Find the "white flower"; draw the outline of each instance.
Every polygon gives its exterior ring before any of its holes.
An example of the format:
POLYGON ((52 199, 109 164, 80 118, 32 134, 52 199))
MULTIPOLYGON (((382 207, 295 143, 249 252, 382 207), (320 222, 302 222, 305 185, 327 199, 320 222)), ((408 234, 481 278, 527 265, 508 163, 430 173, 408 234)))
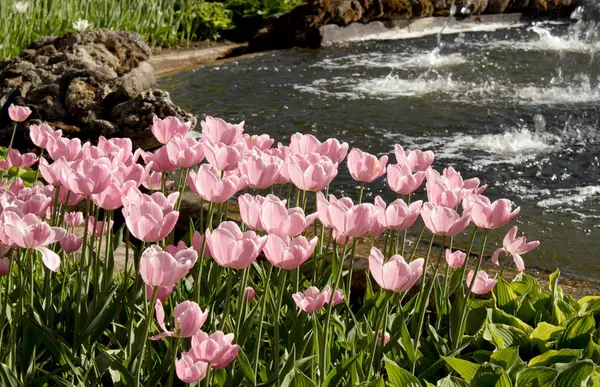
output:
POLYGON ((78 19, 77 21, 73 23, 73 28, 77 31, 81 33, 87 30, 91 25, 87 20, 83 19, 78 19))
POLYGON ((19 13, 26 13, 29 7, 29 3, 25 1, 18 1, 14 3, 13 3, 12 7, 14 12, 19 13))

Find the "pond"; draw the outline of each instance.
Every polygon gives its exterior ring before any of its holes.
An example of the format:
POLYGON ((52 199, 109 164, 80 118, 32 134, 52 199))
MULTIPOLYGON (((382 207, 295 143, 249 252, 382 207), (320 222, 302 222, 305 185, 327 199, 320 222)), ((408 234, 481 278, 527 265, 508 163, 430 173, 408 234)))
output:
MULTIPOLYGON (((467 178, 476 176, 490 186, 486 192, 492 199, 506 197, 520 206, 519 229, 529 238, 542 241, 539 251, 526 255, 526 264, 560 269, 587 276, 600 275, 600 134, 598 125, 600 96, 599 41, 589 38, 590 32, 580 25, 543 23, 514 26, 480 26, 472 31, 452 31, 407 39, 393 32, 363 40, 332 45, 318 50, 290 49, 212 65, 162 78, 159 86, 170 91, 174 102, 200 117, 211 114, 233 122, 245 120, 247 133, 266 133, 285 144, 296 131, 312 133, 321 139, 335 137, 376 155, 391 152, 395 143, 411 148, 429 149, 435 152, 437 169, 451 164, 467 178)), ((369 187, 368 198, 380 195, 389 203, 396 196, 381 179, 369 187)), ((355 195, 356 191, 345 166, 341 166, 337 183, 346 194, 355 195)), ((493 232, 493 242, 500 243, 506 229, 493 232)))

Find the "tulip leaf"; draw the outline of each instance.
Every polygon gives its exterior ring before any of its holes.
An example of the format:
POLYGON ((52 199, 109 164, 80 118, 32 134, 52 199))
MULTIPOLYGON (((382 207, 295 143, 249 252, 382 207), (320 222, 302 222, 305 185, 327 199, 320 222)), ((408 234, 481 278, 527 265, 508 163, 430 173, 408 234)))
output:
POLYGON ((348 358, 339 364, 331 370, 325 379, 321 387, 331 387, 343 385, 341 382, 343 377, 344 377, 346 372, 351 366, 358 358, 358 353, 348 358))
POLYGON ((23 384, 17 377, 9 367, 3 363, 0 363, 0 377, 3 381, 3 385, 8 386, 17 386, 15 387, 23 386, 23 384))
POLYGON ((591 335, 595 329, 596 323, 594 317, 590 315, 586 315, 572 319, 558 337, 556 344, 557 348, 585 349, 591 339, 591 335))
POLYGON ((105 329, 110 325, 114 318, 117 310, 121 304, 121 296, 118 301, 112 302, 116 292, 119 288, 115 287, 107 297, 102 305, 96 308, 92 314, 93 318, 91 321, 85 324, 86 328, 76 339, 74 347, 79 347, 84 341, 88 340, 93 343, 100 337, 105 329))
POLYGON ((386 357, 385 359, 385 366, 390 383, 391 381, 395 386, 402 387, 421 387, 421 385, 418 378, 408 371, 400 367, 393 361, 386 357))
POLYGON ((516 363, 519 358, 519 351, 518 347, 508 347, 510 348, 500 349, 493 353, 490 357, 490 362, 503 368, 508 372, 516 363))
POLYGON ((281 387, 316 387, 317 385, 309 378, 305 375, 299 370, 294 367, 286 376, 281 383, 281 387))
POLYGON ((556 378, 558 374, 558 371, 552 368, 544 367, 529 367, 524 369, 517 374, 516 383, 516 387, 543 387, 550 386, 556 378))
POLYGON ((479 367, 471 380, 470 387, 512 387, 512 384, 505 370, 500 367, 490 363, 485 363, 479 367))
POLYGON ((471 381, 474 375, 480 366, 477 364, 461 359, 450 357, 442 357, 447 364, 464 379, 469 382, 471 381))
POLYGON ((550 350, 531 359, 528 364, 529 367, 536 366, 548 366, 552 365, 556 363, 570 363, 576 361, 581 358, 583 350, 578 349, 563 349, 559 350, 550 350))
POLYGON ((552 386, 557 387, 585 386, 594 371, 595 365, 591 360, 579 361, 566 365, 566 367, 560 371, 552 386))
POLYGON ((255 375, 253 370, 250 364, 249 360, 247 356, 241 347, 239 349, 238 355, 236 359, 238 363, 239 363, 243 373, 247 380, 253 385, 257 384, 256 383, 255 375))

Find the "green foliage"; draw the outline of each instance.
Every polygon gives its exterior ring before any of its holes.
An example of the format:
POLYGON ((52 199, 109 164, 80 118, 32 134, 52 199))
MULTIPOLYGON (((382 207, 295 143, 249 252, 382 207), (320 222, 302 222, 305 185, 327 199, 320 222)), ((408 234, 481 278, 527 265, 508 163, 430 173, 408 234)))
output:
POLYGON ((277 13, 289 11, 303 2, 302 0, 229 0, 227 3, 227 7, 242 17, 253 17, 257 16, 266 17, 277 13))

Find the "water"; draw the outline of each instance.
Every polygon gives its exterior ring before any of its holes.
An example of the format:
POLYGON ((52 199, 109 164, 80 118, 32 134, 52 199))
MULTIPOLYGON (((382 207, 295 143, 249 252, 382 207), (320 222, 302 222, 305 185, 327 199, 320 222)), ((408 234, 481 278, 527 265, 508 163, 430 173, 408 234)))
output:
MULTIPOLYGON (((161 80, 160 86, 170 91, 175 102, 201 117, 208 114, 234 121, 246 120, 247 132, 271 134, 278 141, 287 142, 291 134, 298 131, 312 133, 323 139, 334 136, 371 153, 383 154, 392 150, 394 143, 436 151, 438 168, 451 164, 466 177, 477 176, 490 187, 487 192, 492 199, 507 197, 522 208, 518 225, 529 238, 542 240, 542 245, 536 253, 528 254, 526 262, 532 265, 554 267, 580 274, 594 276, 600 273, 600 139, 598 107, 600 103, 600 66, 596 57, 600 47, 594 28, 577 26, 554 23, 508 27, 476 25, 469 30, 446 28, 442 36, 393 32, 363 40, 333 45, 317 50, 292 49, 219 64, 173 75, 161 80)), ((388 202, 395 198, 381 180, 369 187, 368 198, 380 193, 388 202)), ((357 192, 342 165, 337 188, 351 195, 357 192)), ((492 232, 492 241, 499 244, 506 230, 492 232)))

